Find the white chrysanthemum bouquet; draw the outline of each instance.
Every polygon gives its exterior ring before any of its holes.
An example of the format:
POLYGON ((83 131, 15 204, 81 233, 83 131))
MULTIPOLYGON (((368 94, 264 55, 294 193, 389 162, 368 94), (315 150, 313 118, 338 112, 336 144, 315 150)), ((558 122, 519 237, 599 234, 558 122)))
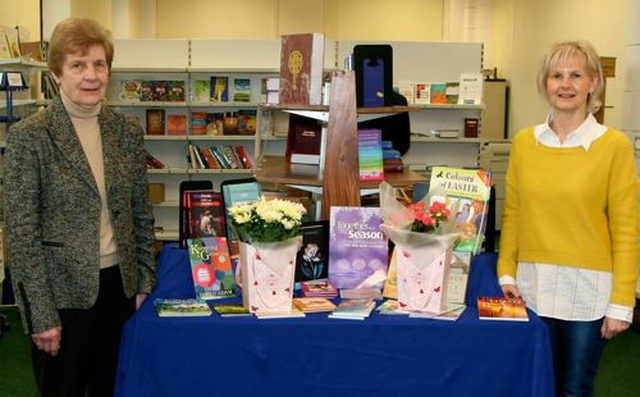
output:
POLYGON ((298 235, 299 226, 301 226, 303 215, 307 212, 303 205, 290 201, 276 198, 268 200, 262 197, 253 203, 236 205, 229 208, 232 222, 238 233, 241 240, 248 243, 257 242, 278 242, 287 240, 298 235))

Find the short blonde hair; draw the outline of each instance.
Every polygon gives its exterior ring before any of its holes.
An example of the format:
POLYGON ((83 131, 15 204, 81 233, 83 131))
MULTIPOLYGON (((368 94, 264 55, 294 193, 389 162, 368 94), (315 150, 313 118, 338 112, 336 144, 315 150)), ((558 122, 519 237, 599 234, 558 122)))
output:
POLYGON ((550 70, 559 63, 570 57, 578 55, 584 56, 588 70, 592 78, 597 76, 597 82, 596 87, 589 97, 588 104, 589 111, 593 111, 604 89, 604 78, 599 56, 595 48, 590 42, 583 40, 577 41, 567 41, 559 42, 553 45, 546 55, 538 74, 537 83, 539 93, 546 96, 546 83, 550 70))
POLYGON ((50 71, 59 76, 61 74, 63 64, 67 55, 79 52, 83 55, 87 53, 90 47, 97 45, 101 46, 105 49, 106 60, 110 71, 114 53, 114 46, 111 32, 92 19, 72 17, 59 22, 54 29, 49 44, 47 60, 48 66, 50 71))

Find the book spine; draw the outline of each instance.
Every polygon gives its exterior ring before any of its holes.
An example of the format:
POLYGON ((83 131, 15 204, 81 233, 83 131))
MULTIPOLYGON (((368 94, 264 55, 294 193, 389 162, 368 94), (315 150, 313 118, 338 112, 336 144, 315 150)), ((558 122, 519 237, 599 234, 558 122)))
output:
POLYGON ((246 152, 243 146, 238 144, 235 148, 235 149, 245 169, 252 169, 253 167, 253 162, 246 152))

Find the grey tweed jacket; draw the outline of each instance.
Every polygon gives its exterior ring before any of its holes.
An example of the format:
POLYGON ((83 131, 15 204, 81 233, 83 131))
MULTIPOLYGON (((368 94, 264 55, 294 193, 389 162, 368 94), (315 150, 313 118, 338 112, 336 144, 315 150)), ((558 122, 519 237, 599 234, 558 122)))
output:
MULTIPOLYGON (((101 201, 96 183, 76 132, 61 100, 57 97, 48 108, 11 126, 7 138, 5 164, 4 195, 6 233, 11 275, 17 302, 22 311, 26 333, 37 333, 59 325, 58 308, 89 308, 95 303, 99 290, 99 249, 101 201)), ((150 293, 155 284, 154 225, 152 210, 147 199, 146 163, 142 128, 104 105, 98 117, 101 132, 104 156, 104 169, 108 203, 120 260, 120 268, 126 295, 131 296, 137 293, 150 293)))

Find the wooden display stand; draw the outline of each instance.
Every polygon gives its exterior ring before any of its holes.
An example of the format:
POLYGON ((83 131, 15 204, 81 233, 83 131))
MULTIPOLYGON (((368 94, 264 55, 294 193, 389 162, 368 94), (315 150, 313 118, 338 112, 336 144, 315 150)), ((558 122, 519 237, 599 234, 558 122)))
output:
MULTIPOLYGON (((264 156, 255 174, 257 180, 262 183, 281 183, 322 193, 322 204, 321 219, 329 219, 330 206, 360 206, 361 189, 377 189, 378 183, 364 183, 359 180, 358 145, 358 129, 357 125, 359 114, 361 119, 368 119, 387 116, 396 113, 410 111, 408 107, 398 106, 375 108, 356 108, 355 76, 353 71, 334 71, 332 74, 330 100, 329 106, 300 106, 284 105, 275 107, 281 110, 319 119, 327 123, 327 137, 323 169, 319 166, 288 163, 284 157, 264 156)), ((425 177, 406 168, 402 173, 392 173, 385 176, 385 180, 393 186, 406 186, 425 181, 425 177)))

